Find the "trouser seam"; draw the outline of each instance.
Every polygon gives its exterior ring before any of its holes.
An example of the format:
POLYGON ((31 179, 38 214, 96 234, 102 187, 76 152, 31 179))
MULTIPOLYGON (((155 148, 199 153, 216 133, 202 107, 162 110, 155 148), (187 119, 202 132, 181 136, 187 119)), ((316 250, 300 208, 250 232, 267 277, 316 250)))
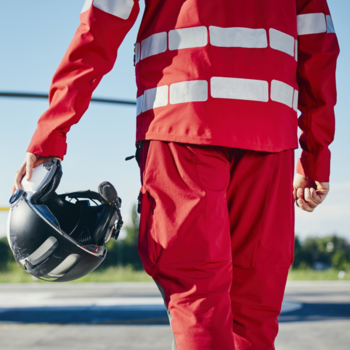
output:
POLYGON ((261 243, 263 227, 264 227, 264 223, 266 219, 266 215, 267 205, 270 201, 270 199, 272 195, 270 190, 272 185, 273 180, 273 176, 270 176, 268 190, 268 194, 265 199, 264 204, 263 211, 261 214, 261 218, 259 221, 259 232, 257 242, 255 245, 253 254, 252 259, 251 267, 256 269, 257 263, 257 252, 259 247, 261 243))
POLYGON ((161 285, 160 283, 155 280, 155 282, 160 292, 163 299, 164 303, 167 313, 169 321, 170 326, 173 336, 172 350, 176 350, 177 346, 176 345, 175 335, 173 331, 171 323, 172 319, 172 315, 170 311, 166 302, 166 298, 164 290, 161 285))

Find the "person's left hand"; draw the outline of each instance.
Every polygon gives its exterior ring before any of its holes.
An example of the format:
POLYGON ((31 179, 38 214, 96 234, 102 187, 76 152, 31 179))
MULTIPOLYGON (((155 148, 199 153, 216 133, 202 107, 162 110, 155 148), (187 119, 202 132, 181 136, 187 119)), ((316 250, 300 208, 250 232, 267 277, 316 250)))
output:
POLYGON ((298 207, 305 211, 310 212, 314 211, 315 208, 324 201, 329 191, 329 182, 320 182, 311 180, 300 174, 296 173, 295 176, 293 186, 293 196, 296 203, 298 207))
POLYGON ((12 189, 12 194, 18 189, 22 189, 21 182, 24 176, 26 175, 26 180, 30 180, 32 176, 33 169, 41 164, 42 164, 52 159, 57 159, 61 161, 61 159, 57 157, 45 157, 41 156, 31 153, 27 152, 24 161, 18 170, 17 170, 14 182, 12 189))

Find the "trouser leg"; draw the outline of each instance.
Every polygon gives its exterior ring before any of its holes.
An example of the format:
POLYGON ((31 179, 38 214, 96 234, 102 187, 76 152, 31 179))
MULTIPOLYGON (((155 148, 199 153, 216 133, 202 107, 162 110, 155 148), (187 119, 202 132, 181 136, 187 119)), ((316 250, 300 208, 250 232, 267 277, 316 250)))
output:
POLYGON ((150 141, 147 159, 142 151, 140 161, 143 178, 141 219, 140 223, 139 252, 146 270, 161 287, 164 292, 165 301, 171 315, 171 325, 178 350, 211 350, 234 349, 233 343, 231 302, 229 294, 232 280, 231 246, 226 192, 230 177, 230 165, 227 153, 222 147, 204 147, 156 141, 150 141))
POLYGON ((277 153, 269 153, 239 150, 235 149, 231 163, 231 178, 228 190, 228 201, 231 235, 233 274, 233 280, 230 294, 231 298, 233 318, 233 330, 236 350, 274 350, 274 341, 278 331, 278 323, 277 318, 280 312, 288 271, 293 259, 294 233, 294 205, 292 195, 292 186, 294 166, 294 151, 290 150, 277 153))

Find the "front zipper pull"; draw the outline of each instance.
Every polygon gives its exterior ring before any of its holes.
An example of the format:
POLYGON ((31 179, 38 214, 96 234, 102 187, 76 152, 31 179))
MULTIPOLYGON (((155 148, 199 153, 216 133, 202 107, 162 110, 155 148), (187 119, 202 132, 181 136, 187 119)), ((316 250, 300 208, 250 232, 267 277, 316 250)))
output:
POLYGON ((140 141, 136 143, 136 150, 135 155, 129 156, 125 158, 125 161, 128 161, 134 158, 136 158, 138 162, 138 151, 143 148, 143 141, 140 141))
POLYGON ((136 42, 134 45, 134 50, 133 61, 133 65, 135 68, 136 64, 136 42))

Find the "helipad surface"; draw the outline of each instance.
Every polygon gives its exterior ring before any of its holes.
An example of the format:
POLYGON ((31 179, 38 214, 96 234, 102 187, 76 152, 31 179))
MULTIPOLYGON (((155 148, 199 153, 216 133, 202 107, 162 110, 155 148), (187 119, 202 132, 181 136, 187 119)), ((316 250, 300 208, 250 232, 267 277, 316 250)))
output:
MULTIPOLYGON (((59 350, 63 349, 86 350, 112 349, 127 350, 141 349, 145 350, 170 349, 172 337, 163 303, 156 286, 151 283, 46 284, 0 284, 0 328, 1 350, 59 350)), ((287 287, 283 308, 280 318, 280 332, 276 342, 276 350, 330 350, 348 350, 350 342, 350 282, 290 282, 287 287)))

